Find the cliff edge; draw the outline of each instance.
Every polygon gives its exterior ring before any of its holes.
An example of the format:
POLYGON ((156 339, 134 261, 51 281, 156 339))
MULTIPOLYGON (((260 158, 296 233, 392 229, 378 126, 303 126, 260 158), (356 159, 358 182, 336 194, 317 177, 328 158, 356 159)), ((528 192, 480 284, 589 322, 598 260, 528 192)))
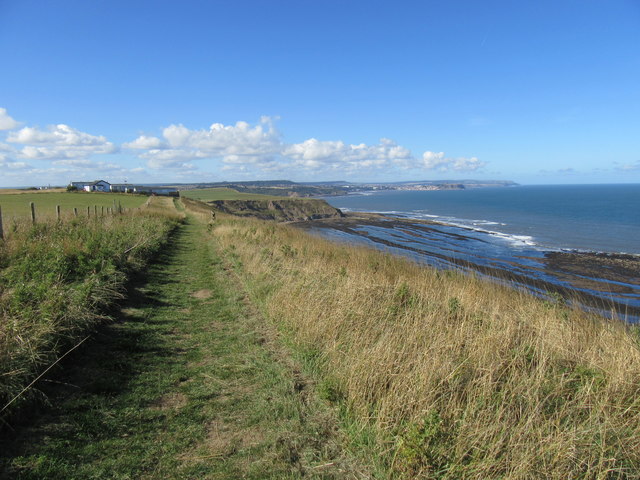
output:
POLYGON ((273 200, 218 200, 206 202, 218 211, 233 215, 254 217, 267 220, 286 221, 303 221, 330 218, 339 218, 345 215, 339 210, 329 205, 326 201, 317 199, 301 199, 289 198, 291 199, 273 200))

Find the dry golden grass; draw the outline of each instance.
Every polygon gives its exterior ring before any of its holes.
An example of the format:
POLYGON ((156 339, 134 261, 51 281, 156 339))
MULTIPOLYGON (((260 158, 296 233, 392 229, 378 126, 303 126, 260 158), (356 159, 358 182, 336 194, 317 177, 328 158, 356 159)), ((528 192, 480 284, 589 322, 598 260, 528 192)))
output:
POLYGON ((441 272, 372 250, 334 244, 290 227, 252 220, 224 219, 216 224, 213 237, 241 269, 255 297, 269 315, 324 372, 328 397, 342 403, 361 424, 376 431, 378 445, 391 473, 402 478, 491 478, 514 479, 537 478, 640 478, 640 351, 635 333, 620 322, 610 321, 457 272, 441 272))

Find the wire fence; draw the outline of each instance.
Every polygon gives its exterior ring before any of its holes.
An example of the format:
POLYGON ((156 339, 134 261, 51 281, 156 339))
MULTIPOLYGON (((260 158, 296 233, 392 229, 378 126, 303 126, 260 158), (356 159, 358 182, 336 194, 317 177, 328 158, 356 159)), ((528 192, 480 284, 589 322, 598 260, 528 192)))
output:
MULTIPOLYGON (((77 217, 81 215, 91 218, 92 217, 97 218, 109 215, 121 214, 128 209, 122 207, 121 202, 114 199, 112 206, 87 205, 80 207, 70 207, 67 211, 63 211, 60 205, 55 205, 55 217, 57 221, 61 221, 65 217, 77 217)), ((39 212, 34 202, 29 202, 29 218, 32 224, 37 223, 39 216, 39 212)), ((4 240, 7 233, 5 230, 7 219, 3 219, 2 206, 0 203, 0 240, 4 240)), ((45 219, 50 219, 52 215, 44 215, 45 219)), ((17 219, 13 217, 14 223, 17 219)))

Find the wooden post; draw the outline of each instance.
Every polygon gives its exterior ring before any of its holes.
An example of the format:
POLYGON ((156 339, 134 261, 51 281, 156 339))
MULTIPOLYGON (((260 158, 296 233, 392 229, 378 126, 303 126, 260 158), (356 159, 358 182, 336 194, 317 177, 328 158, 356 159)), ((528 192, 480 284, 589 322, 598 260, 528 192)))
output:
POLYGON ((105 211, 105 207, 103 205, 101 208, 101 216, 104 216, 105 211))
POLYGON ((97 217, 97 205, 94 205, 94 217, 97 217))
POLYGON ((78 216, 78 212, 77 207, 75 207, 73 208, 74 214, 75 218, 76 217, 78 216))
POLYGON ((118 213, 122 214, 122 207, 120 201, 118 201, 118 213))
POLYGON ((89 219, 90 215, 90 206, 87 206, 87 216, 89 219))
POLYGON ((3 230, 2 215, 2 211, 0 206, 0 240, 3 240, 4 238, 3 230))
POLYGON ((34 202, 30 202, 30 206, 32 223, 36 224, 34 223, 36 222, 35 207, 34 202))
POLYGON ((60 205, 56 205, 56 216, 58 221, 60 221, 61 217, 61 210, 60 205))

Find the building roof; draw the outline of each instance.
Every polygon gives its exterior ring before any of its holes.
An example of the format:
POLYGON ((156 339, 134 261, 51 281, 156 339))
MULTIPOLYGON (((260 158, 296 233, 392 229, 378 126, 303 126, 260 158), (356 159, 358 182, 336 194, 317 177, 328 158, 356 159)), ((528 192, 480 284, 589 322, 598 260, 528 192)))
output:
POLYGON ((100 182, 103 182, 108 184, 110 183, 103 180, 95 180, 93 181, 79 181, 71 182, 71 184, 79 184, 90 185, 94 185, 100 182))

